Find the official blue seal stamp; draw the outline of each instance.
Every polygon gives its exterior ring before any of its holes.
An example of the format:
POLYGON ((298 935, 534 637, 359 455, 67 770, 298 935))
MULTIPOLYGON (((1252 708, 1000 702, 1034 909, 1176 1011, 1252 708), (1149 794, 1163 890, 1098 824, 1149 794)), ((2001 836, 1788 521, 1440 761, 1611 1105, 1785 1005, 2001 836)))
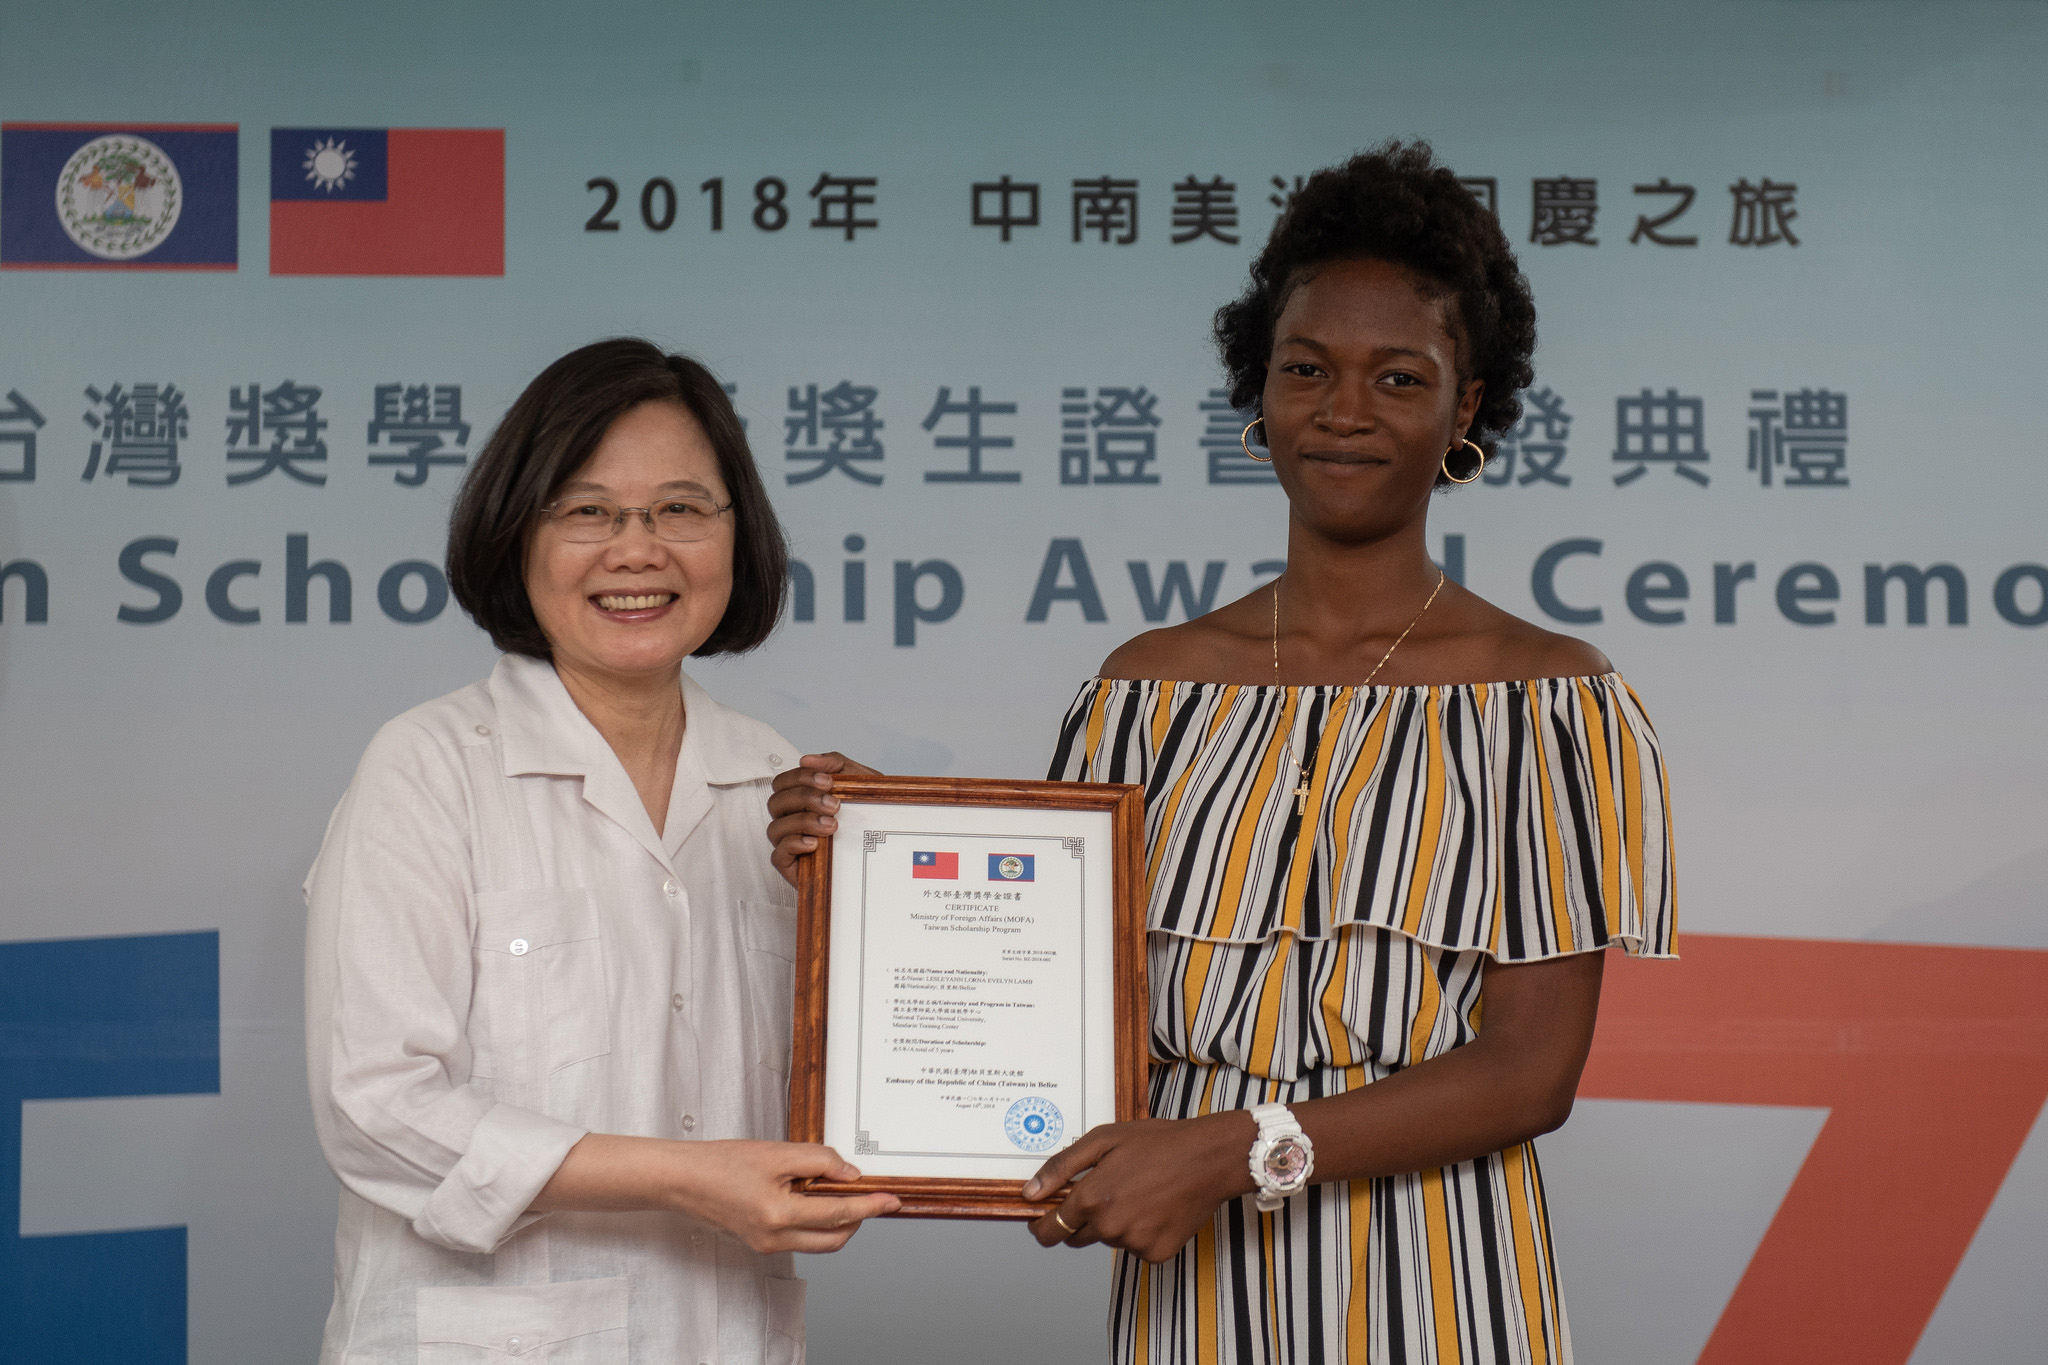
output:
POLYGON ((1016 1101, 1005 1114, 1004 1129, 1010 1141, 1021 1150, 1034 1153, 1052 1150, 1064 1132, 1064 1122, 1060 1109, 1049 1100, 1035 1096, 1027 1096, 1016 1101))

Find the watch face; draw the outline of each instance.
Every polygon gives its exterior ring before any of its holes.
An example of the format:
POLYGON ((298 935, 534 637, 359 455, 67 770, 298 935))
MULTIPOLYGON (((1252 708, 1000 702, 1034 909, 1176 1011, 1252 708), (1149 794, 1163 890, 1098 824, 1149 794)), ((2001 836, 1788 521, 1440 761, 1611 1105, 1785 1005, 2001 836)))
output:
POLYGON ((1269 1180, 1276 1185, 1288 1185, 1300 1179, 1306 1174, 1309 1158, 1301 1143, 1292 1134, 1275 1139, 1268 1147, 1263 1159, 1263 1167, 1269 1180))

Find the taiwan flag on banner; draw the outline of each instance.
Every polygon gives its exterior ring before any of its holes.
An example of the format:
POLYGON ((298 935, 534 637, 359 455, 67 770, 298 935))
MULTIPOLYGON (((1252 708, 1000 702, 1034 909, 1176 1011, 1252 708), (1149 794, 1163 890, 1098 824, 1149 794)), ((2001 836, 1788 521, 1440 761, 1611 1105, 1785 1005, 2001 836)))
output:
POLYGON ((0 269, 235 270, 238 257, 238 125, 0 123, 0 269))
POLYGON ((912 852, 912 878, 917 879, 936 879, 957 880, 959 875, 958 864, 959 856, 957 852, 912 852))
POLYGON ((271 133, 270 272, 275 275, 394 276, 502 276, 504 272, 504 134, 502 129, 272 128, 271 133))

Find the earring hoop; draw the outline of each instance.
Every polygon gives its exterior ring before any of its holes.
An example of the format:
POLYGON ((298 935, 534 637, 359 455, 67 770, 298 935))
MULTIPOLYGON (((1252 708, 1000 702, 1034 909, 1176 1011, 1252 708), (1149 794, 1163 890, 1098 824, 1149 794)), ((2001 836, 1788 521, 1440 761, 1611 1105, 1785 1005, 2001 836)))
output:
POLYGON ((1487 457, 1485 451, 1469 439, 1462 439, 1458 445, 1447 451, 1443 463, 1443 475, 1449 481, 1459 485, 1467 484, 1479 478, 1484 469, 1487 457), (1452 473, 1449 466, 1449 456, 1461 447, 1468 448, 1477 456, 1478 462, 1470 475, 1461 478, 1452 473))
POLYGON ((1250 449, 1248 442, 1248 436, 1251 429, 1262 424, 1264 418, 1259 418, 1246 425, 1241 436, 1241 445, 1249 458, 1262 463, 1270 463, 1273 457, 1270 452, 1266 455, 1262 456, 1253 453, 1250 449))

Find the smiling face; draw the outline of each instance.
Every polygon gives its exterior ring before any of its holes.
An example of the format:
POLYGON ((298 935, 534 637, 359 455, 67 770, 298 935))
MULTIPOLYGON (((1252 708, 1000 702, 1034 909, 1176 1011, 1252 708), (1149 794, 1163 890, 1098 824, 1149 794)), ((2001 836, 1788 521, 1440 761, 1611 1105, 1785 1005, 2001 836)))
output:
MULTIPOLYGON (((536 618, 551 647, 557 668, 623 687, 668 674, 709 637, 723 616, 732 591, 733 515, 718 515, 707 539, 680 543, 661 540, 635 512, 610 539, 593 543, 571 542, 542 518, 529 533, 523 579, 536 618)), ((731 501, 712 446, 697 421, 680 403, 648 402, 631 409, 611 424, 586 463, 551 494, 550 502, 573 496, 599 497, 622 507, 657 507, 663 498, 708 499, 721 506, 731 501)))
POLYGON ((1277 320, 1263 397, 1264 428, 1277 475, 1289 495, 1294 520, 1319 534, 1348 543, 1382 538, 1422 518, 1446 452, 1464 436, 1477 410, 1483 385, 1458 378, 1456 343, 1446 324, 1453 302, 1426 296, 1417 277, 1400 266, 1369 259, 1325 263, 1294 288, 1277 320))

